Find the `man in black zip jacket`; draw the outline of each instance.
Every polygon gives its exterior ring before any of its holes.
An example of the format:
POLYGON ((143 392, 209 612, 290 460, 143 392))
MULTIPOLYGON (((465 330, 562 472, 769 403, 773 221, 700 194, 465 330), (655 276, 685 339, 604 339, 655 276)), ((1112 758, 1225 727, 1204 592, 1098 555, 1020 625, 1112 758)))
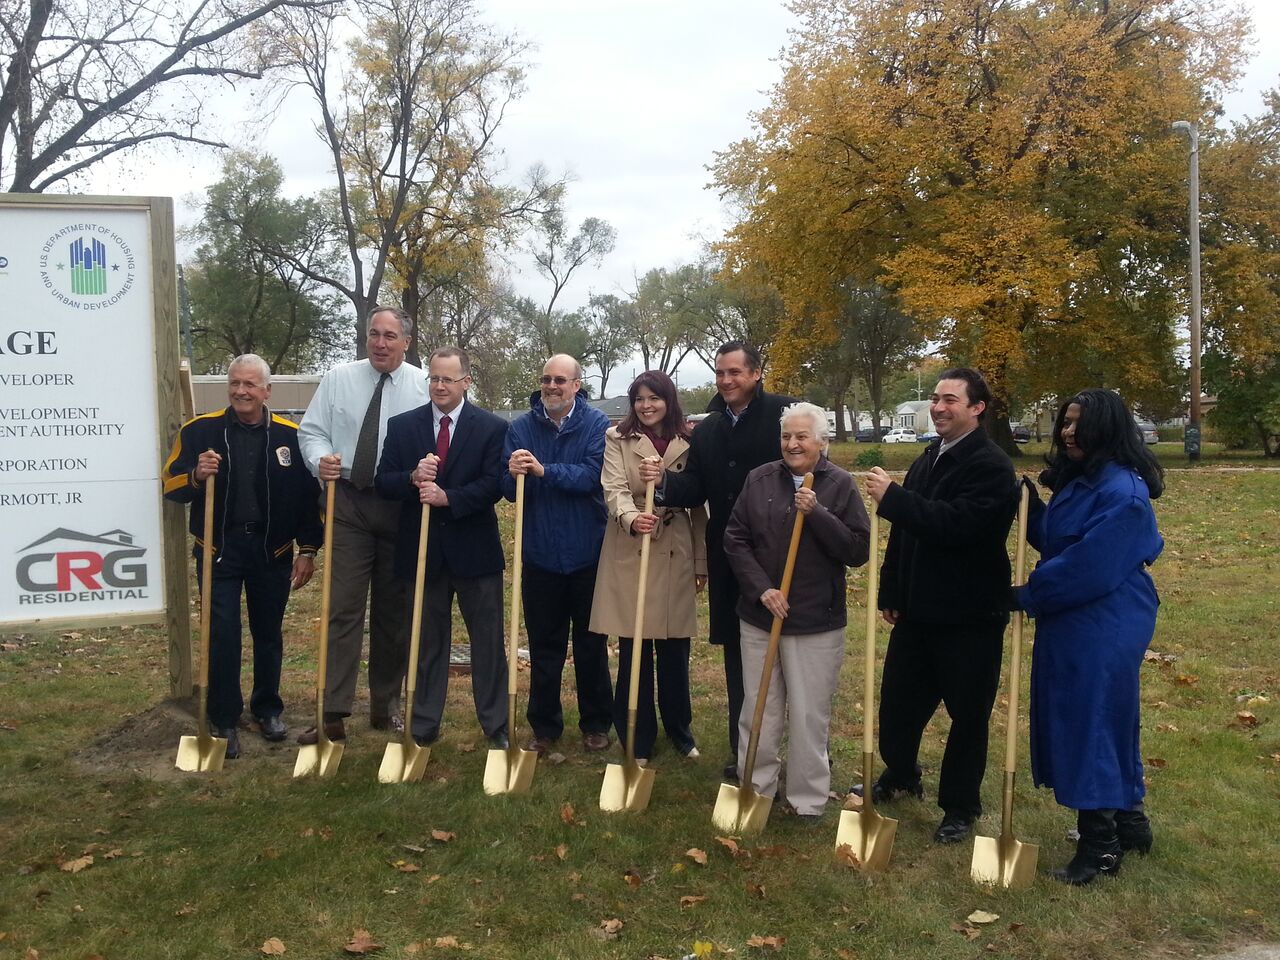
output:
MULTIPOLYGON (((709 641, 722 647, 728 700, 728 741, 731 758, 723 770, 726 779, 737 780, 738 722, 744 696, 738 613, 739 585, 724 551, 723 540, 731 512, 750 472, 757 467, 781 459, 778 440, 782 410, 796 401, 789 397, 770 394, 761 388, 762 362, 758 349, 743 341, 729 341, 719 347, 714 360, 717 394, 708 405, 709 416, 693 429, 686 468, 681 472, 664 473, 659 463, 641 464, 641 479, 661 481, 657 501, 666 506, 700 508, 705 503, 709 513, 706 537, 709 601, 709 641)), ((759 678, 748 678, 746 682, 758 683, 759 678)))
POLYGON ((196 417, 181 428, 162 472, 165 498, 190 504, 190 530, 196 542, 197 578, 201 573, 206 481, 215 474, 214 522, 208 715, 216 736, 227 738, 227 758, 239 756, 237 726, 244 705, 240 687, 241 637, 240 600, 243 588, 254 646, 254 684, 249 706, 265 740, 282 741, 287 735, 279 691, 283 646, 281 625, 290 590, 302 588, 311 578, 323 534, 318 505, 319 487, 301 459, 295 423, 272 414, 265 404, 271 393, 269 364, 252 353, 235 358, 228 370, 228 408, 196 417))

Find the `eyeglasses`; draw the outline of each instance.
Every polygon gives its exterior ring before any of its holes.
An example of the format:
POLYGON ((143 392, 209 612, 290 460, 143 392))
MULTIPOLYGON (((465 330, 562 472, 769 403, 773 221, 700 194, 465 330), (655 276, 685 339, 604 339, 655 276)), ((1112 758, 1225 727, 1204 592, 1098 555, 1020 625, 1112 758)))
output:
POLYGON ((544 386, 548 386, 554 384, 558 386, 562 386, 571 382, 576 382, 577 378, 573 377, 542 375, 539 382, 544 386))
POLYGON ((470 379, 466 376, 458 378, 453 378, 437 375, 432 375, 427 378, 430 384, 435 385, 452 385, 470 379))

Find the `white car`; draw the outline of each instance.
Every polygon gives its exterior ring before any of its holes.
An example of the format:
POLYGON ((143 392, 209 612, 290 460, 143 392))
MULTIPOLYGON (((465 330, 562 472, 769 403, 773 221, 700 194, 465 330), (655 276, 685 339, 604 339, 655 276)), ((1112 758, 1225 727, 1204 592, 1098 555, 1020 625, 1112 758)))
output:
POLYGON ((882 442, 887 444, 892 443, 908 443, 913 444, 917 442, 917 436, 915 430, 911 428, 901 427, 891 429, 884 437, 882 442))

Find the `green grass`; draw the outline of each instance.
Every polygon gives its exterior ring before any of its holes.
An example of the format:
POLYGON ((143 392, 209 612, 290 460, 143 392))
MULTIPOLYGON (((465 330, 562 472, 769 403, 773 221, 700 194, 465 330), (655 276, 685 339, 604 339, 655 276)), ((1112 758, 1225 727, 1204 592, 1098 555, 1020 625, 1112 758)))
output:
MULTIPOLYGON (((718 656, 704 643, 694 644, 695 727, 704 758, 686 762, 660 741, 652 803, 642 814, 606 815, 597 808, 603 761, 583 755, 575 737, 562 740, 563 764, 540 764, 529 796, 489 798, 480 790, 485 757, 465 678, 452 680, 446 727, 423 784, 387 787, 375 782, 385 736, 369 732, 360 706, 338 775, 326 783, 290 779, 296 749, 243 734, 245 756, 214 776, 173 772, 179 724, 159 705, 167 693, 167 639, 151 627, 0 637, 0 957, 83 958, 251 958, 270 936, 284 941, 290 958, 338 958, 355 929, 368 929, 386 956, 680 958, 702 940, 744 958, 774 953, 747 946, 750 936, 784 936, 783 957, 1074 958, 1181 957, 1252 941, 1280 940, 1280 833, 1276 813, 1280 789, 1279 474, 1174 472, 1157 510, 1167 547, 1154 572, 1164 601, 1152 650, 1176 658, 1143 667, 1144 740, 1157 849, 1150 858, 1128 858, 1120 876, 1076 891, 1043 878, 1043 869, 1068 859, 1071 816, 1020 774, 1015 835, 1040 847, 1041 878, 1026 892, 980 889, 968 879, 972 845, 936 849, 928 840, 940 812, 931 803, 903 802, 882 811, 900 819, 892 863, 884 875, 867 876, 834 862, 835 810, 817 826, 804 826, 774 810, 766 832, 735 857, 718 840, 709 820, 724 756, 723 689, 718 656), (1000 915, 971 939, 954 929, 977 907, 1000 915), (625 923, 615 940, 601 939, 600 923, 615 918, 625 923), (58 868, 86 854, 95 862, 76 874, 58 868), (685 855, 691 847, 707 852, 705 866, 685 855), (433 829, 456 834, 448 843, 431 839, 433 829), (468 947, 433 946, 447 936, 468 947), (681 897, 708 898, 682 908, 681 897)), ((861 570, 850 578, 850 659, 841 676, 832 733, 838 789, 858 778, 861 727, 859 635, 865 581, 861 570)), ((308 722, 318 591, 308 588, 292 603, 286 623, 285 695, 294 728, 308 722)), ((983 833, 997 833, 1003 720, 995 718, 983 833)), ((926 786, 933 791, 945 724, 935 721, 925 742, 926 786)))
MULTIPOLYGON (((1265 467, 1280 468, 1280 461, 1268 459, 1258 450, 1232 450, 1219 443, 1202 443, 1202 459, 1195 463, 1189 462, 1183 450, 1182 442, 1156 443, 1150 447, 1158 460, 1167 468, 1265 467)), ((840 443, 832 442, 829 452, 830 459, 848 469, 863 470, 856 462, 859 455, 877 451, 882 455, 884 469, 891 471, 904 471, 925 449, 925 444, 877 444, 848 442, 840 443)), ((1014 463, 1021 470, 1034 473, 1043 468, 1043 457, 1049 446, 1048 442, 1020 444, 1014 463)))

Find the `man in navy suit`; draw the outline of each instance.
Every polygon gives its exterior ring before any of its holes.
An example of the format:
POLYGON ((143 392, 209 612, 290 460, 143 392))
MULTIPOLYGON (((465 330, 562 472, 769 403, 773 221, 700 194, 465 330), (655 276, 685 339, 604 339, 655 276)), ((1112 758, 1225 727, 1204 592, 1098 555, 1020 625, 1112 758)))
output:
POLYGON ((431 505, 421 647, 411 733, 421 746, 438 739, 447 690, 452 602, 455 595, 470 638, 473 695, 479 724, 493 747, 508 746, 506 715, 507 674, 502 625, 504 557, 494 505, 500 497, 501 458, 507 422, 465 400, 471 380, 469 356, 458 347, 436 349, 429 359, 429 404, 391 418, 376 477, 377 491, 384 497, 403 501, 395 558, 395 575, 412 582, 416 575, 416 559, 423 504, 431 505))

